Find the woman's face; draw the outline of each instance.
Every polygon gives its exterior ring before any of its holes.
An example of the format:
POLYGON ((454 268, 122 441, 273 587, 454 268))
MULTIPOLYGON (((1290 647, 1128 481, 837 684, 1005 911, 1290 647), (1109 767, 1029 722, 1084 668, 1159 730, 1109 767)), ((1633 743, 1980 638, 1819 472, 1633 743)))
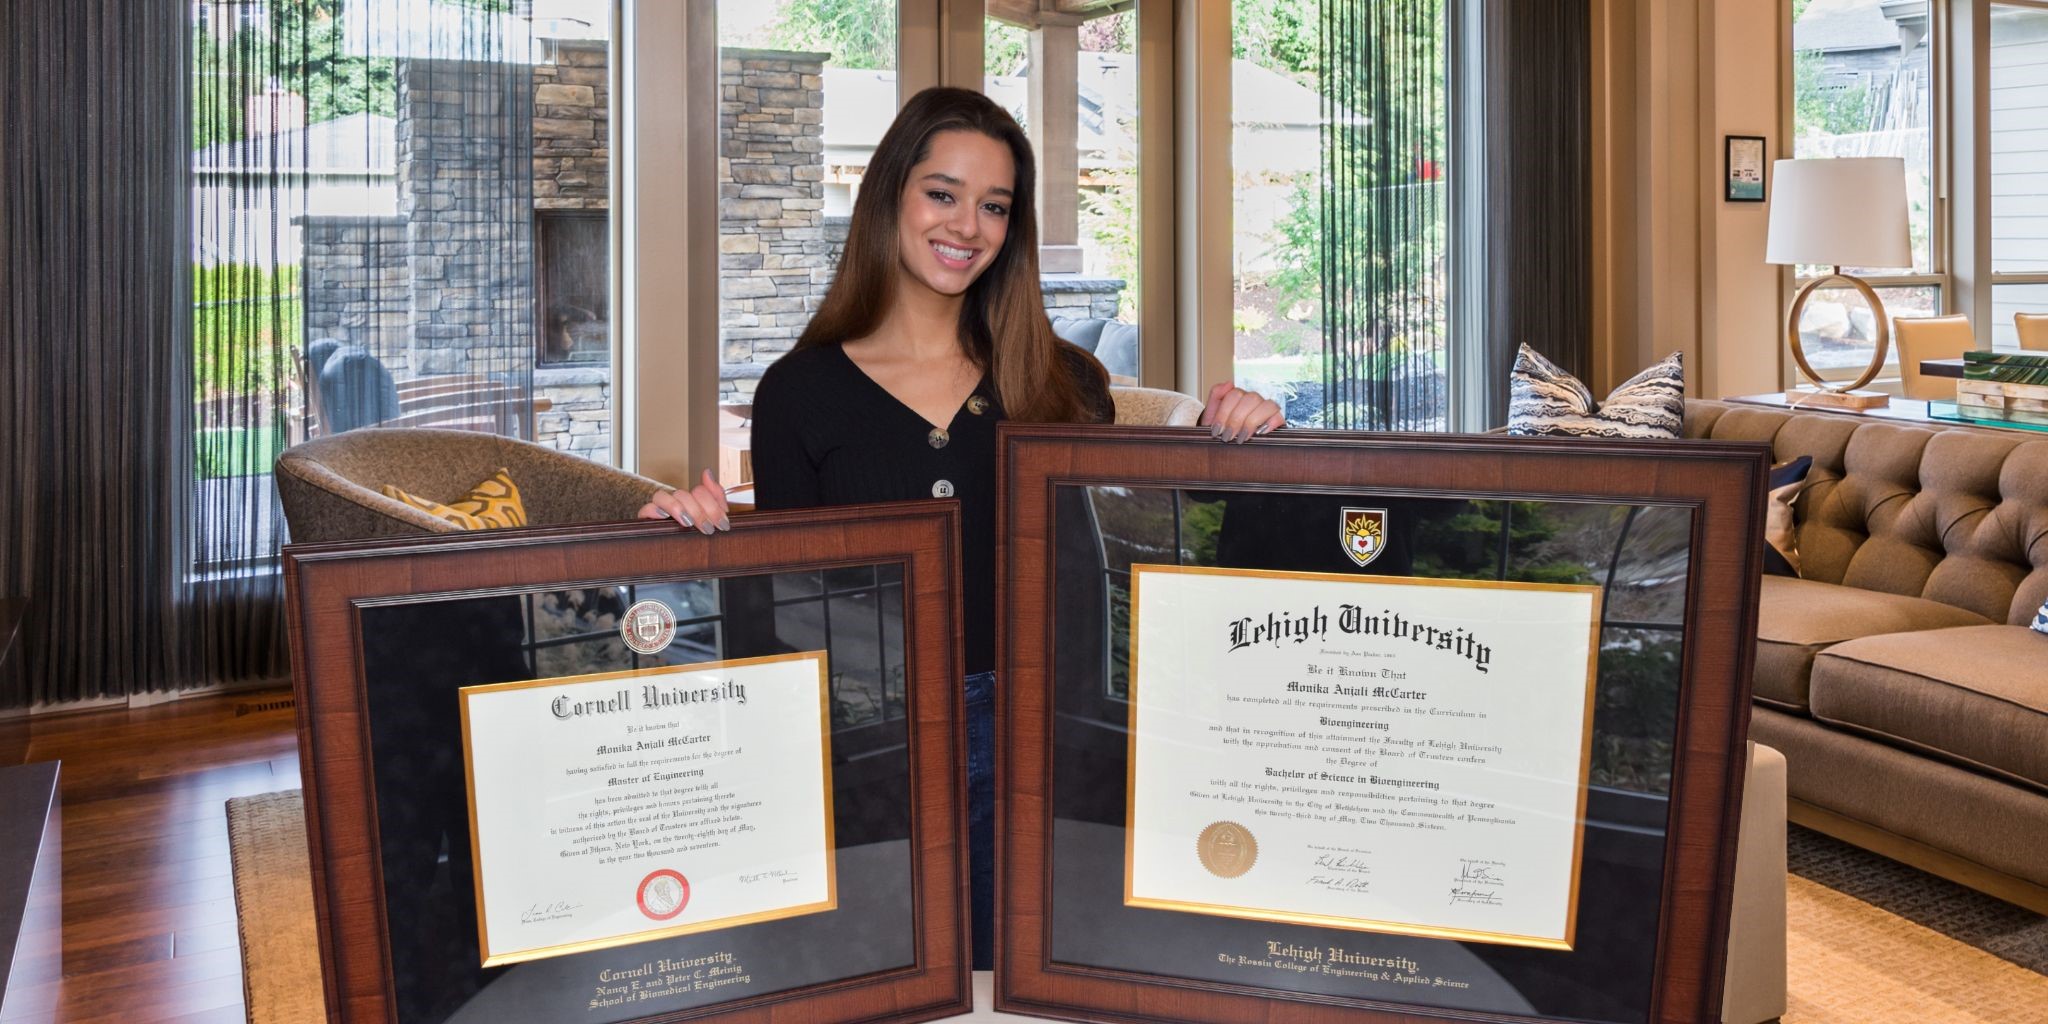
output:
POLYGON ((926 158, 911 169, 900 204, 898 248, 904 273, 942 296, 962 295, 993 261, 1005 240, 1014 199, 1015 164, 1007 145, 977 131, 946 131, 932 137, 926 158))

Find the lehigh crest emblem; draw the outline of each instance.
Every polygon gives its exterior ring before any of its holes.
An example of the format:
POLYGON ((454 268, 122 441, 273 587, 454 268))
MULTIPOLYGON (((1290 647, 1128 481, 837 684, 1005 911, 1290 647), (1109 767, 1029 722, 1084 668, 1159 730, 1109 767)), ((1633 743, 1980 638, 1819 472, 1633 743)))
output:
POLYGON ((1385 509, 1345 508, 1341 511, 1340 540, 1347 555, 1359 567, 1367 566, 1379 557, 1386 547, 1386 521, 1387 513, 1385 509))
POLYGON ((676 621, 673 611, 661 601, 650 599, 638 602, 629 608, 621 624, 622 637, 629 647, 642 654, 656 654, 666 649, 673 640, 676 630, 676 621))

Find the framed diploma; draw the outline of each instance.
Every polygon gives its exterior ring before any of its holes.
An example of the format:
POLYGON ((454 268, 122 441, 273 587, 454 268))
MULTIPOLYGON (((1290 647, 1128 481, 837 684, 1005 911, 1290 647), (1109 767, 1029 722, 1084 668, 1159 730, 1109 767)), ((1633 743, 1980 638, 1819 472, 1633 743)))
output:
POLYGON ((959 691, 956 511, 945 503, 738 516, 731 532, 709 538, 656 521, 285 549, 308 824, 330 1021, 411 1024, 704 1021, 914 1022, 969 1009, 959 691))
POLYGON ((1330 1021, 1465 1020, 1670 1024, 1718 1019, 1757 598, 1766 456, 1761 445, 1287 432, 1235 447, 1183 429, 1004 426, 1002 446, 1004 632, 997 1005, 1014 1012, 1107 1022, 1235 1022, 1287 1016, 1330 1021))

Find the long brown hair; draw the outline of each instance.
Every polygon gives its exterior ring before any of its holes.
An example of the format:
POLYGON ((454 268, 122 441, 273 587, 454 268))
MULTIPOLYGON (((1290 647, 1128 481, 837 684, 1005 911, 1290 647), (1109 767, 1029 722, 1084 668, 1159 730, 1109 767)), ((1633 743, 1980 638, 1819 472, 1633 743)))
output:
POLYGON ((1094 416, 1084 401, 1080 373, 1095 373, 1099 389, 1107 381, 1098 363, 1052 333, 1041 293, 1035 201, 1035 159, 1026 134, 1007 111, 980 93, 952 86, 922 89, 907 102, 881 140, 868 164, 849 224, 847 240, 835 277, 817 312, 795 344, 799 350, 863 338, 877 330, 895 298, 900 258, 896 244, 902 197, 912 168, 928 156, 932 138, 946 131, 975 131, 1007 145, 1013 157, 1016 177, 1006 240, 988 268, 967 288, 960 313, 960 338, 970 358, 989 375, 1007 417, 1033 422, 1077 422, 1094 416))

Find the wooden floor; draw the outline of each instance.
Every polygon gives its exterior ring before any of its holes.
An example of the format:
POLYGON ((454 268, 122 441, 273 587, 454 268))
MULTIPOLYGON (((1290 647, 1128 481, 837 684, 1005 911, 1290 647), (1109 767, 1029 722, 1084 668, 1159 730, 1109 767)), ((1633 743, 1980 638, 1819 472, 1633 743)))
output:
POLYGON ((224 803, 230 797, 298 787, 297 739, 287 691, 205 697, 146 708, 36 718, 28 759, 62 761, 62 978, 12 999, 0 1021, 219 1024, 245 1020, 224 803))

